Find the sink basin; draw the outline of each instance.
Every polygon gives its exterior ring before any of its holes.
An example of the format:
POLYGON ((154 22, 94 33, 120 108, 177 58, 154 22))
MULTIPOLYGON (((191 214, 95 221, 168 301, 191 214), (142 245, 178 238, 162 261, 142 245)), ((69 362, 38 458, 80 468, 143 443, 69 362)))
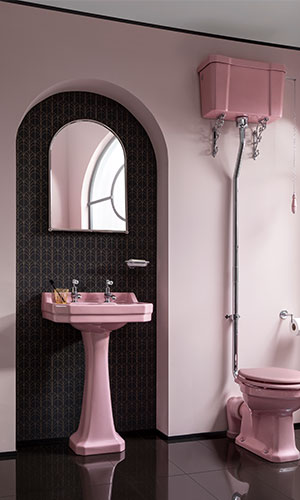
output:
POLYGON ((90 455, 122 452, 125 448, 125 442, 115 430, 112 411, 109 379, 108 360, 109 337, 112 330, 117 330, 129 322, 146 322, 151 320, 153 309, 153 304, 149 303, 138 302, 134 293, 128 292, 113 292, 117 299, 109 303, 104 302, 104 292, 81 293, 81 297, 76 303, 72 303, 70 294, 66 304, 55 304, 53 293, 45 292, 42 295, 42 302, 41 306, 43 318, 58 323, 68 323, 81 331, 85 350, 85 380, 80 422, 77 431, 69 437, 69 447, 78 455, 90 455))
POLYGON ((123 292, 115 293, 116 300, 109 303, 104 303, 104 293, 93 292, 89 293, 81 293, 81 298, 75 303, 71 302, 71 297, 70 295, 67 304, 56 304, 54 301, 54 294, 45 292, 42 295, 42 317, 58 323, 69 323, 73 326, 81 331, 98 332, 110 330, 111 331, 120 328, 129 322, 141 322, 150 321, 153 309, 153 305, 149 303, 138 302, 134 293, 123 292))

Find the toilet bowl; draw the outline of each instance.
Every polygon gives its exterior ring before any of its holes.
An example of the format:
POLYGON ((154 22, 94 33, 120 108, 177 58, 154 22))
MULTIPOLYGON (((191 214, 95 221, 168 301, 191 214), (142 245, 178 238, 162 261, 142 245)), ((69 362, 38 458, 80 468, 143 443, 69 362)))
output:
POLYGON ((234 438, 236 444, 271 462, 286 462, 300 459, 300 454, 295 444, 295 438, 293 422, 293 412, 300 408, 300 371, 273 367, 260 368, 240 369, 235 381, 239 384, 243 397, 232 397, 227 401, 228 437, 234 438))

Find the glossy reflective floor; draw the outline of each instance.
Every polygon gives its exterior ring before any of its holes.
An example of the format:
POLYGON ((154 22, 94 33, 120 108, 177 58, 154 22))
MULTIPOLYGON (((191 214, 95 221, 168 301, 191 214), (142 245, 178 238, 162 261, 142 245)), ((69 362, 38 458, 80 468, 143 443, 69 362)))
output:
MULTIPOLYGON (((121 454, 101 455, 84 458, 75 455, 68 448, 67 443, 20 447, 16 459, 0 460, 0 499, 11 500, 70 500, 239 500, 300 500, 300 461, 283 464, 272 464, 236 446, 226 438, 210 440, 167 442, 154 435, 125 436, 127 450, 121 454)), ((300 449, 300 430, 296 430, 297 445, 300 449)))

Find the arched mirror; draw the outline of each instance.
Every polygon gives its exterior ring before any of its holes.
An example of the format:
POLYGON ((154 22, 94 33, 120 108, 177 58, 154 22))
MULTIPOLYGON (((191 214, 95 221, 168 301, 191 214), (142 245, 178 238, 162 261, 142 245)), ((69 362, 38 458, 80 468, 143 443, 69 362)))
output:
POLYGON ((127 204, 126 161, 125 149, 119 137, 110 129, 101 123, 90 120, 77 120, 67 124, 56 133, 51 142, 49 150, 49 230, 78 231, 128 232, 127 204))

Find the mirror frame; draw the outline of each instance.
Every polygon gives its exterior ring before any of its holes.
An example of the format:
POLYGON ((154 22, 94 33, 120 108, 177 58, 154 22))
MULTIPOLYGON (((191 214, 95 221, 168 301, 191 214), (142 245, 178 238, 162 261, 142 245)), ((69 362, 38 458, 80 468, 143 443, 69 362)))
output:
MULTIPOLYGON (((78 119, 70 121, 65 124, 61 127, 57 131, 53 136, 50 143, 48 151, 48 225, 49 223, 48 230, 50 232, 55 231, 78 232, 85 232, 94 233, 92 232, 127 234, 129 233, 128 226, 128 198, 127 165, 127 156, 124 144, 118 134, 112 129, 108 126, 101 122, 91 119, 86 118, 82 119, 78 119), (125 206, 126 228, 124 231, 116 230, 86 229, 52 228, 51 213, 52 187, 52 178, 51 151, 53 147, 53 142, 56 137, 63 129, 72 124, 79 122, 84 122, 95 123, 104 127, 116 137, 119 141, 122 147, 124 155, 125 181, 125 206)), ((89 190, 90 192, 90 185, 89 190)), ((90 212, 89 217, 90 219, 90 212)))

